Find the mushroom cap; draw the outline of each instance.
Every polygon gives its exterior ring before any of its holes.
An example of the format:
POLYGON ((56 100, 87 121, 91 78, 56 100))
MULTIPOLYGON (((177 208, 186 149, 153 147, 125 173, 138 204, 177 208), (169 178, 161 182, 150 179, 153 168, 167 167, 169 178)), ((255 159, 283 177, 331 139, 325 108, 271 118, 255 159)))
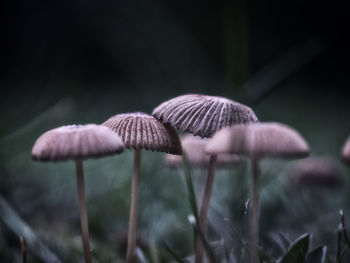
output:
POLYGON ((342 158, 345 163, 350 164, 350 137, 349 137, 344 144, 342 151, 342 158))
POLYGON ((270 157, 295 158, 308 156, 309 150, 308 144, 296 130, 286 125, 278 123, 263 123, 242 125, 238 125, 225 128, 217 132, 207 145, 206 151, 210 153, 219 153, 226 152, 242 154, 253 158, 270 157))
POLYGON ((109 127, 121 137, 126 147, 136 149, 143 149, 170 153, 175 154, 181 154, 182 152, 180 140, 175 130, 171 126, 163 124, 151 115, 141 112, 137 112, 131 113, 118 114, 110 118, 101 125, 109 127))
MULTIPOLYGON (((191 166, 198 167, 206 167, 209 165, 210 155, 204 151, 208 140, 207 138, 201 138, 197 136, 189 135, 184 135, 181 139, 182 148, 186 155, 191 166)), ((242 162, 242 160, 239 156, 230 154, 222 153, 217 156, 216 166, 218 168, 222 167, 222 168, 237 164, 242 162)), ((182 157, 177 155, 170 154, 166 154, 165 159, 168 166, 172 168, 179 167, 183 165, 182 157)))
POLYGON ((290 179, 292 183, 298 186, 314 187, 333 188, 343 185, 344 179, 342 172, 341 174, 340 168, 336 165, 332 159, 324 157, 310 157, 299 161, 290 169, 289 173, 290 179))
POLYGON ((94 158, 123 152, 125 146, 124 145, 120 137, 115 134, 112 130, 106 127, 94 124, 88 124, 84 125, 74 125, 62 126, 48 131, 41 135, 36 141, 32 149, 32 159, 40 161, 58 161, 79 158, 85 159, 86 158, 94 158))
POLYGON ((184 132, 188 132, 201 137, 210 137, 217 131, 227 126, 244 123, 255 123, 259 121, 252 109, 247 106, 223 97, 211 96, 195 94, 188 94, 173 98, 161 104, 153 110, 152 115, 164 123, 168 123, 174 127, 184 132))

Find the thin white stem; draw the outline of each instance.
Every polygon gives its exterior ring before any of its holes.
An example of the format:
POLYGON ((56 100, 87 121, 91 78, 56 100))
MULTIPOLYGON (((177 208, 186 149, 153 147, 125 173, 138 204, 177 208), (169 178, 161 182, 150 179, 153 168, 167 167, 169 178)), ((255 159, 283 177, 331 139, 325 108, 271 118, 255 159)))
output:
POLYGON ((86 263, 91 263, 92 261, 90 247, 89 239, 88 224, 87 211, 86 209, 85 190, 84 182, 83 169, 82 159, 77 159, 75 160, 76 164, 77 183, 80 215, 82 239, 84 253, 86 263))
POLYGON ((134 260, 135 249, 136 243, 136 234, 137 222, 138 200, 138 189, 140 173, 141 151, 141 149, 136 149, 134 153, 134 158, 133 175, 132 179, 131 198, 130 216, 129 223, 128 241, 127 256, 127 263, 132 263, 134 260))
MULTIPOLYGON (((206 183, 204 191, 202 203, 199 216, 199 230, 203 233, 204 237, 206 233, 206 228, 207 214, 211 197, 212 189, 214 184, 215 174, 215 167, 217 156, 216 154, 212 154, 210 157, 209 165, 208 170, 208 174, 206 183)), ((195 263, 202 263, 203 259, 203 245, 200 237, 197 235, 196 249, 195 256, 195 263)))
POLYGON ((251 218, 251 224, 250 243, 249 241, 250 247, 250 263, 258 263, 259 261, 258 251, 259 222, 259 184, 260 179, 259 170, 258 159, 254 157, 252 159, 252 195, 251 218))

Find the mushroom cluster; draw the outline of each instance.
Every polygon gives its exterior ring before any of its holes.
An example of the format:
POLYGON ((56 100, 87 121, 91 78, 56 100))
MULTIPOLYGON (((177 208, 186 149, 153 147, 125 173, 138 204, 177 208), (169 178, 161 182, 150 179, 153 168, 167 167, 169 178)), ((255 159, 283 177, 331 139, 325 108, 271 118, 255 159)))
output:
MULTIPOLYGON (((171 167, 183 167, 183 160, 181 155, 185 155, 190 165, 207 171, 202 198, 199 210, 197 238, 195 250, 195 263, 204 263, 204 243, 200 235, 207 235, 206 225, 211 196, 215 180, 215 170, 220 167, 230 169, 237 164, 250 160, 252 174, 251 179, 250 233, 249 238, 250 263, 259 263, 258 249, 259 245, 259 223, 260 161, 266 158, 285 158, 289 159, 306 157, 310 152, 308 144, 298 131, 285 124, 273 122, 260 122, 252 109, 245 105, 227 98, 195 94, 188 94, 173 98, 160 104, 149 114, 141 112, 123 113, 112 116, 100 125, 93 124, 64 126, 47 131, 38 138, 32 149, 32 159, 36 161, 61 161, 73 159, 76 165, 78 196, 80 212, 81 228, 85 262, 92 262, 88 228, 88 219, 86 207, 82 160, 120 153, 126 148, 134 150, 134 161, 131 188, 131 197, 126 259, 127 263, 135 262, 138 206, 138 190, 140 178, 141 162, 141 150, 148 150, 166 153, 165 158, 167 164, 171 167), (184 133, 189 133, 179 138, 176 129, 184 133)), ((314 185, 331 184, 338 185, 342 183, 342 178, 338 170, 328 162, 318 158, 310 158, 299 162, 293 172, 295 185, 316 183, 314 185)), ((350 138, 343 149, 342 156, 345 162, 350 163, 350 138)))

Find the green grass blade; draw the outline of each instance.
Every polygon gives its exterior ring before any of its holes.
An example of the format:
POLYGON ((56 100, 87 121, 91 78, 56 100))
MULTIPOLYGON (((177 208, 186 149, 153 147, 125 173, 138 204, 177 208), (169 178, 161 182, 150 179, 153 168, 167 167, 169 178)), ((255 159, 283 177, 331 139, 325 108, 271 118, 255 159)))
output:
POLYGON ((188 196, 192 214, 195 216, 197 223, 198 221, 198 211, 196 197, 194 189, 193 182, 191 175, 191 170, 190 168, 188 159, 185 153, 183 153, 182 157, 184 168, 184 172, 186 185, 188 193, 188 196))
POLYGON ((62 261, 45 245, 41 242, 35 233, 19 216, 12 207, 8 204, 6 200, 0 196, 0 217, 8 228, 12 231, 18 236, 23 236, 30 251, 38 256, 44 262, 61 263, 62 261))
POLYGON ((182 257, 176 252, 165 242, 163 242, 163 245, 166 250, 173 258, 173 259, 179 263, 190 263, 189 261, 182 259, 182 257))

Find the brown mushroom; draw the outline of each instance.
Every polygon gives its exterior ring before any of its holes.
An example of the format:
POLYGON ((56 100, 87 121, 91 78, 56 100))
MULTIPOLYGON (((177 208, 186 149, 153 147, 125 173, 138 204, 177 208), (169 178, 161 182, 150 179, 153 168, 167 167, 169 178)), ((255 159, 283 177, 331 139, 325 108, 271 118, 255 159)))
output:
MULTIPOLYGON (((188 94, 173 98, 161 104, 153 110, 152 115, 164 123, 168 123, 173 126, 184 132, 188 132, 201 137, 211 137, 214 133, 223 128, 229 126, 239 124, 257 123, 258 119, 252 109, 245 105, 223 97, 211 96, 196 94, 188 94)), ((215 165, 217 157, 216 154, 211 154, 208 167, 208 174, 202 202, 199 215, 199 228, 204 234, 208 209, 215 176, 215 165)), ((195 263, 202 263, 203 246, 201 242, 197 242, 196 247, 196 256, 195 263)))
POLYGON ((321 188, 332 189, 341 186, 344 182, 344 178, 339 167, 336 165, 332 159, 325 157, 310 157, 299 161, 290 168, 289 174, 291 182, 296 186, 316 188, 321 188))
POLYGON ((224 97, 211 96, 196 94, 188 94, 173 98, 161 104, 153 110, 152 115, 162 122, 164 123, 168 123, 179 130, 203 137, 211 137, 214 133, 223 128, 229 126, 242 123, 254 123, 259 121, 252 109, 247 106, 224 97))
POLYGON ((107 120, 102 125, 109 127, 121 137, 126 147, 135 150, 134 155, 134 164, 132 182, 130 215, 128 241, 127 258, 127 262, 129 263, 133 262, 136 236, 136 225, 138 205, 138 188, 140 172, 141 152, 142 149, 177 154, 182 154, 181 144, 175 130, 168 125, 164 125, 152 116, 141 112, 135 112, 115 115, 107 120))
POLYGON ((33 147, 32 152, 32 159, 36 161, 60 161, 74 159, 76 164, 77 182, 79 204, 83 247, 84 251, 85 261, 88 263, 92 262, 90 249, 88 227, 88 223, 86 207, 83 170, 82 160, 88 158, 94 158, 123 152, 124 148, 124 145, 120 137, 115 134, 111 129, 99 125, 91 124, 85 125, 76 125, 64 126, 47 131, 38 138, 33 147))
POLYGON ((283 124, 277 123, 260 123, 258 124, 239 125, 225 128, 215 134, 208 144, 206 149, 208 153, 233 153, 246 155, 252 159, 252 195, 251 218, 251 229, 250 240, 251 262, 254 263, 258 262, 258 255, 257 251, 259 227, 259 168, 258 163, 261 158, 270 157, 293 158, 308 156, 309 148, 306 142, 296 130, 283 124))

